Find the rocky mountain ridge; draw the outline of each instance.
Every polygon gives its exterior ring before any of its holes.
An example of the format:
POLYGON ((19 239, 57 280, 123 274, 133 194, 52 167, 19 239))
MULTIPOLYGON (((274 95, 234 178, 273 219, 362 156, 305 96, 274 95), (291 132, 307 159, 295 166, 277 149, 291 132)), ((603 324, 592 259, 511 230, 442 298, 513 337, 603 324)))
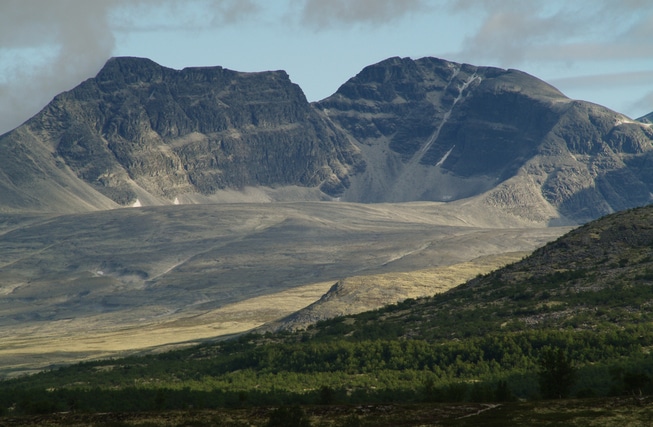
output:
POLYGON ((475 198, 473 203, 501 210, 520 219, 539 224, 580 223, 611 212, 649 203, 653 187, 650 169, 653 128, 643 120, 638 122, 598 105, 571 100, 547 83, 520 71, 460 64, 434 58, 391 58, 363 69, 327 99, 311 104, 284 71, 245 73, 214 67, 173 70, 141 58, 111 58, 97 76, 60 95, 24 125, 0 137, 0 209, 5 212, 75 212, 133 206, 239 201, 339 200, 365 202, 448 201, 475 198))
POLYGON ((614 211, 648 203, 650 199, 650 182, 644 165, 649 161, 653 132, 649 126, 597 105, 569 99, 553 87, 523 72, 448 62, 433 58, 416 60, 393 58, 368 67, 340 88, 336 94, 316 104, 327 111, 330 117, 359 141, 367 167, 366 173, 352 177, 352 184, 343 197, 348 200, 379 201, 435 200, 446 201, 482 195, 484 204, 504 207, 508 211, 535 221, 565 219, 580 223, 614 211))
POLYGON ((650 124, 653 123, 653 112, 650 113, 638 119, 637 120, 641 122, 650 124))
MULTIPOLYGON (((304 187, 319 187, 325 195, 337 193, 348 173, 360 164, 354 148, 345 137, 313 111, 299 88, 291 83, 286 72, 240 73, 219 67, 170 70, 143 58, 112 58, 97 76, 58 96, 37 115, 16 131, 5 135, 1 147, 45 145, 50 152, 39 163, 51 162, 118 205, 158 205, 184 202, 184 194, 191 198, 210 195, 221 189, 230 188, 241 189, 246 186, 296 185, 304 187)), ((29 160, 7 153, 6 160, 23 163, 29 160)))

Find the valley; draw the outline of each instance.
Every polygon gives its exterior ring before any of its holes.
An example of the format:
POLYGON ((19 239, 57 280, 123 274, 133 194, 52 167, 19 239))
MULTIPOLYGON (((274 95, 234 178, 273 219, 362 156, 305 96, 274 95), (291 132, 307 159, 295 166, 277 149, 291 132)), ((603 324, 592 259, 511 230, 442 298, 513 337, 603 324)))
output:
MULTIPOLYGON (((461 64, 437 58, 390 58, 364 68, 329 97, 311 103, 285 71, 239 72, 219 67, 168 68, 145 58, 111 57, 97 75, 60 94, 24 124, 0 137, 0 420, 66 412, 75 420, 116 413, 137 423, 146 418, 126 414, 154 412, 183 424, 197 409, 205 412, 196 425, 211 425, 215 412, 237 414, 233 426, 253 417, 257 426, 291 404, 330 425, 360 425, 360 418, 332 415, 345 405, 392 406, 390 412, 362 417, 371 423, 396 422, 406 413, 415 424, 437 411, 446 425, 469 425, 469 419, 531 421, 538 426, 558 417, 586 421, 599 404, 620 406, 596 418, 623 417, 622 395, 653 392, 652 323, 653 233, 653 129, 650 114, 636 121, 599 105, 570 99, 546 82, 517 70, 461 64), (563 404, 541 418, 524 415, 524 407, 545 413, 538 399, 595 398, 578 404, 581 414, 563 404)), ((651 417, 645 409, 631 419, 651 417)))
MULTIPOLYGON (((305 425, 479 425, 612 425, 616 421, 641 425, 651 418, 650 395, 653 386, 650 350, 653 340, 651 307, 651 276, 653 269, 653 207, 644 207, 610 215, 574 229, 518 261, 488 273, 477 275, 467 283, 429 297, 409 299, 377 309, 321 321, 295 332, 254 333, 155 352, 87 362, 1 382, 0 405, 8 425, 79 425, 90 422, 117 422, 121 425, 134 425, 142 422, 204 425, 245 423, 264 426, 277 417, 287 424, 301 417, 305 425)), ((362 278, 343 280, 328 293, 332 298, 348 289, 347 281, 365 282, 362 278)), ((383 276, 399 281, 403 272, 383 276)), ((187 327, 190 318, 177 325, 187 327)))
MULTIPOLYGON (((124 209, 53 217, 26 218, 22 227, 18 217, 4 216, 0 245, 4 263, 0 272, 0 330, 5 338, 0 353, 3 374, 15 374, 54 365, 160 348, 165 346, 218 338, 246 331, 283 318, 319 300, 336 282, 344 280, 357 296, 355 302, 339 296, 311 316, 311 322, 338 314, 351 314, 407 299, 441 292, 519 258, 570 229, 537 227, 496 228, 474 217, 474 212, 449 204, 419 203, 368 205, 328 202, 298 202, 294 203, 191 205, 124 209)), ((305 327, 308 323, 292 322, 297 327, 305 327)))

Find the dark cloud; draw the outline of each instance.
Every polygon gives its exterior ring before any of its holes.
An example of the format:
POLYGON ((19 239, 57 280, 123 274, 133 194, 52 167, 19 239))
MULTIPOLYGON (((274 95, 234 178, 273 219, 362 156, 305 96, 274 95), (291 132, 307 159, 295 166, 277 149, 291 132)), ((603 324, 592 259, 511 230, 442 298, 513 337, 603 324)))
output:
POLYGON ((363 24, 376 25, 385 24, 402 18, 408 15, 428 8, 428 0, 331 0, 327 1, 321 0, 304 0, 301 6, 301 23, 319 30, 355 24, 363 24))

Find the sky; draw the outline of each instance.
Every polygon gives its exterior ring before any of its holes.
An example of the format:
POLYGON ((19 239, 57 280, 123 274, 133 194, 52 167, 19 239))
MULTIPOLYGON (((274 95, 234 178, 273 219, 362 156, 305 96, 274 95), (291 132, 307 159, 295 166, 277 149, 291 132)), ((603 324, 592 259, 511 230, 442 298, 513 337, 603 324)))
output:
POLYGON ((393 56, 417 58, 429 56, 477 65, 519 69, 550 83, 571 98, 595 102, 635 119, 653 111, 653 0, 0 0, 0 135, 33 116, 57 95, 96 75, 108 59, 114 56, 148 57, 161 65, 177 69, 195 66, 220 66, 238 71, 285 70, 302 89, 310 102, 328 97, 365 67, 393 56))

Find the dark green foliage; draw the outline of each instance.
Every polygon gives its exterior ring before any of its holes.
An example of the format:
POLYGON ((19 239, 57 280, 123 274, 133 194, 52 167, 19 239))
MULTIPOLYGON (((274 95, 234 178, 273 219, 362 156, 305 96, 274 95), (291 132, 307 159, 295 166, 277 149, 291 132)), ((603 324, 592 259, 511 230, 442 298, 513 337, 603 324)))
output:
POLYGON ((311 425, 310 420, 299 406, 295 406, 291 407, 281 407, 275 410, 271 413, 268 421, 265 427, 310 427, 311 425))
POLYGON ((23 393, 18 397, 16 397, 15 406, 15 412, 22 414, 46 414, 58 411, 61 407, 59 402, 44 396, 40 393, 33 395, 27 393, 23 393))
POLYGON ((633 394, 637 393, 641 394, 643 389, 651 382, 651 378, 644 373, 640 372, 626 372, 623 377, 623 382, 626 390, 633 394))
POLYGON ((565 398, 569 396, 572 388, 577 378, 577 371, 573 364, 572 360, 565 354, 564 350, 560 348, 554 349, 550 348, 546 348, 542 353, 539 363, 540 367, 538 374, 540 389, 543 397, 548 399, 557 398, 565 398))
POLYGON ((142 411, 196 408, 232 408, 271 405, 396 402, 508 401, 514 398, 534 398, 538 396, 538 384, 542 386, 540 394, 547 397, 619 394, 650 390, 651 381, 636 381, 652 377, 653 361, 644 351, 653 344, 653 328, 645 324, 628 326, 619 331, 530 330, 489 334, 485 336, 436 342, 421 340, 395 340, 355 341, 346 338, 302 341, 300 337, 285 336, 286 342, 270 342, 273 336, 246 338, 153 356, 81 364, 11 381, 0 383, 0 408, 26 414, 73 410, 80 411, 142 411), (579 387, 540 384, 536 372, 541 371, 540 381, 548 377, 559 379, 560 373, 571 367, 579 387))
POLYGON ((436 402, 442 400, 442 394, 440 390, 436 386, 436 384, 433 378, 429 376, 424 382, 423 387, 423 398, 425 402, 436 402))
POLYGON ((337 424, 337 427, 362 427, 363 423, 362 422, 358 416, 352 414, 348 417, 341 421, 341 422, 337 424))
POLYGON ((629 366, 618 366, 611 369, 610 374, 612 381, 612 386, 609 392, 612 395, 641 395, 642 393, 649 394, 653 392, 653 381, 651 375, 651 371, 644 364, 629 364, 629 366))
POLYGON ((497 384, 495 389, 494 400, 498 402, 506 402, 512 400, 512 393, 508 385, 507 381, 501 379, 497 384))
POLYGON ((334 403, 336 399, 335 394, 335 390, 332 388, 328 386, 323 386, 320 388, 319 395, 319 403, 323 405, 330 405, 334 403))

